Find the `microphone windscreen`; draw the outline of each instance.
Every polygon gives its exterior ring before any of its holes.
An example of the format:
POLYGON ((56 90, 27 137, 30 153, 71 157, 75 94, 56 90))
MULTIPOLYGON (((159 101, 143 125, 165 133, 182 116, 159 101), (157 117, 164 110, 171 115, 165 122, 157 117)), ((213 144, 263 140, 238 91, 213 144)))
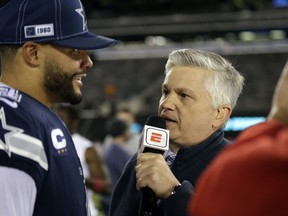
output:
POLYGON ((147 118, 146 123, 145 125, 149 125, 150 126, 159 128, 166 129, 166 123, 164 119, 162 117, 158 116, 151 116, 147 118))

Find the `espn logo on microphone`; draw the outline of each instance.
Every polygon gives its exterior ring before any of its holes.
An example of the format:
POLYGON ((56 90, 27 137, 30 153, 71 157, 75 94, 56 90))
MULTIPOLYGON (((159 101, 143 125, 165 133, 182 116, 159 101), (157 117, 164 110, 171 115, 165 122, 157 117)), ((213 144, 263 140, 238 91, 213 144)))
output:
POLYGON ((150 146, 150 147, 159 149, 164 150, 168 149, 169 139, 169 131, 161 128, 158 128, 150 126, 145 126, 145 133, 144 142, 146 146, 150 146))
POLYGON ((153 130, 150 138, 151 143, 152 142, 161 143, 162 135, 162 133, 153 132, 153 130))

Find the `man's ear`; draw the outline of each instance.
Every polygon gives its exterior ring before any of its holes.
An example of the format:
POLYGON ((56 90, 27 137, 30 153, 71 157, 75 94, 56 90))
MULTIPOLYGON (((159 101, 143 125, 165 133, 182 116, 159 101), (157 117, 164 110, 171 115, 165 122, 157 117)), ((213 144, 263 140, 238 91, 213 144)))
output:
POLYGON ((225 124, 228 120, 232 112, 232 109, 230 105, 225 105, 227 104, 219 106, 215 112, 215 118, 213 122, 213 127, 218 128, 225 124))
POLYGON ((39 45, 33 42, 27 42, 22 45, 22 51, 24 59, 26 62, 28 64, 33 67, 33 66, 35 67, 39 66, 40 63, 39 58, 40 51, 39 49, 39 45))

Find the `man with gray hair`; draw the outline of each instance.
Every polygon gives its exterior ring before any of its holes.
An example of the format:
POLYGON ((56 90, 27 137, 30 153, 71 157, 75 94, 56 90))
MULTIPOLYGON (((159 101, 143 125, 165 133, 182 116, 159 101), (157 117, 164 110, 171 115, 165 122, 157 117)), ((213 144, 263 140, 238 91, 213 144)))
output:
POLYGON ((162 95, 159 102, 158 115, 165 119, 167 129, 170 131, 169 150, 167 158, 175 158, 170 168, 166 162, 164 156, 160 154, 150 153, 139 153, 134 155, 127 164, 113 194, 110 211, 110 216, 126 216, 145 215, 139 212, 142 200, 142 196, 141 189, 148 187, 153 191, 154 195, 151 206, 151 211, 146 215, 163 216, 182 216, 187 215, 186 207, 191 194, 193 194, 193 186, 202 172, 213 159, 229 142, 224 137, 223 129, 230 116, 244 85, 244 78, 227 60, 217 54, 211 52, 191 49, 185 49, 172 52, 169 56, 165 70, 165 77, 162 86, 162 95))

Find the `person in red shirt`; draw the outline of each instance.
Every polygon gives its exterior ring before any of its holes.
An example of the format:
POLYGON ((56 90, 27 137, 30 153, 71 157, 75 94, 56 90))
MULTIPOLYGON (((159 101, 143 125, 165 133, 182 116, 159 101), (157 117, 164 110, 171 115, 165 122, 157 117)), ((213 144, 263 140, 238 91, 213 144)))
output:
POLYGON ((205 171, 197 183, 195 193, 189 204, 188 208, 189 216, 288 216, 288 210, 287 198, 288 190, 288 61, 287 61, 276 87, 273 98, 271 109, 266 121, 253 126, 242 132, 236 140, 236 143, 228 147, 218 155, 205 171))

